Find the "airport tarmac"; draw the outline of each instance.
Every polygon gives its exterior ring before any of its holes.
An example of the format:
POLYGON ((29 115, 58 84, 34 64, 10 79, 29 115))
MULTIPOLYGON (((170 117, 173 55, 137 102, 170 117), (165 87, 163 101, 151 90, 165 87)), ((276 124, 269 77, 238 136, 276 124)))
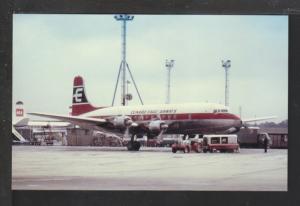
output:
POLYGON ((126 148, 120 147, 91 147, 57 146, 13 146, 12 151, 12 189, 17 190, 134 190, 173 190, 228 191, 287 191, 287 150, 271 149, 265 154, 262 149, 241 149, 240 153, 188 153, 190 154, 179 153, 173 154, 170 148, 141 148, 141 151, 135 152, 129 152, 126 148))

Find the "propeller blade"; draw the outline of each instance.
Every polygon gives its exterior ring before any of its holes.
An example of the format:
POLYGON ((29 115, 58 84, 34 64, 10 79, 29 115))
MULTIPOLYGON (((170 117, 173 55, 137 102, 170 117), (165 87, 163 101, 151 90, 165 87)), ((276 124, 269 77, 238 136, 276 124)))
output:
POLYGON ((122 138, 123 141, 124 139, 125 138, 129 138, 129 128, 131 127, 126 127, 124 134, 122 138))
POLYGON ((158 142, 161 143, 163 140, 162 136, 164 132, 164 130, 161 130, 161 131, 157 137, 158 142))
POLYGON ((161 127, 162 128, 158 136, 157 135, 158 142, 162 142, 163 140, 162 136, 166 130, 167 130, 168 126, 167 124, 162 124, 161 127))

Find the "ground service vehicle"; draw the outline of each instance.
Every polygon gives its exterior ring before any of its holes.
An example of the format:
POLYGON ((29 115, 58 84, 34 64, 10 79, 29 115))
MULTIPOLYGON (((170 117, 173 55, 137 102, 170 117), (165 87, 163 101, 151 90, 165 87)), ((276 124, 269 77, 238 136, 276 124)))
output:
POLYGON ((186 140, 177 142, 172 145, 172 152, 175 153, 178 151, 183 151, 185 153, 189 153, 190 151, 194 151, 198 153, 201 152, 201 142, 198 141, 198 139, 193 139, 191 140, 186 140))
POLYGON ((202 149, 205 154, 207 151, 212 152, 218 151, 223 152, 239 152, 239 145, 237 139, 237 135, 234 135, 223 134, 219 135, 205 135, 203 136, 203 140, 202 149))

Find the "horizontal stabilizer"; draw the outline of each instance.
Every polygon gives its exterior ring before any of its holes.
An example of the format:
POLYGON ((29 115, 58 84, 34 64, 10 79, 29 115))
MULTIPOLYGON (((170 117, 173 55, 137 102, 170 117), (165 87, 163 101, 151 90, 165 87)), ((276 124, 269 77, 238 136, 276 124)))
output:
POLYGON ((29 118, 23 118, 21 119, 14 124, 14 126, 27 126, 29 121, 29 118))
POLYGON ((274 119, 278 117, 274 116, 270 116, 268 117, 263 117, 255 118, 243 119, 242 121, 245 123, 259 121, 271 119, 274 119))

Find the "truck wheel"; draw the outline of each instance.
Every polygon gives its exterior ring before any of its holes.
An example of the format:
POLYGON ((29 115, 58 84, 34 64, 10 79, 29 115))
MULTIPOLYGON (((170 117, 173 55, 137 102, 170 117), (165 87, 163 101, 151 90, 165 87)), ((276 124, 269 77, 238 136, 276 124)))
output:
POLYGON ((206 153, 207 153, 207 149, 203 149, 203 152, 206 153))
POLYGON ((172 148, 172 152, 175 153, 177 152, 177 149, 176 148, 172 148))

